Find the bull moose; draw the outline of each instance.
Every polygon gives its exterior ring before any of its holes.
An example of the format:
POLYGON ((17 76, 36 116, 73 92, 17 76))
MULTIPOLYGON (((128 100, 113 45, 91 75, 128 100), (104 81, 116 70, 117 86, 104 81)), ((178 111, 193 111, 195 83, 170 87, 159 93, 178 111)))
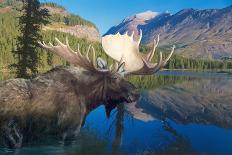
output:
POLYGON ((79 47, 76 52, 70 48, 67 38, 65 45, 56 38, 57 45, 47 44, 40 42, 41 47, 63 58, 76 67, 57 67, 33 79, 13 79, 0 82, 0 143, 11 148, 16 148, 20 147, 26 142, 38 139, 43 135, 54 135, 64 140, 70 137, 75 137, 78 133, 88 114, 91 110, 103 104, 108 108, 105 109, 111 109, 121 102, 125 102, 129 103, 138 100, 139 96, 139 92, 130 82, 126 81, 125 76, 134 75, 146 75, 153 74, 160 70, 167 62, 170 58, 174 51, 174 46, 168 57, 164 61, 160 52, 160 61, 156 64, 151 63, 156 48, 159 42, 159 37, 154 40, 154 47, 151 52, 144 54, 139 52, 139 47, 142 37, 142 31, 138 41, 133 39, 133 35, 123 34, 107 35, 102 38, 103 51, 117 62, 113 65, 108 67, 105 61, 100 58, 96 61, 94 48, 90 46, 85 56, 81 54, 79 47), (89 57, 89 51, 92 51, 92 58, 89 57))

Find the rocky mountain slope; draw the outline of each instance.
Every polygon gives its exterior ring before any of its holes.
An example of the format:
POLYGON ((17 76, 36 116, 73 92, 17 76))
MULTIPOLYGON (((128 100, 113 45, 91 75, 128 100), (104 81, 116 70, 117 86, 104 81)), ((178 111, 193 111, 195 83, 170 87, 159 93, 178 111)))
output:
POLYGON ((91 27, 84 25, 67 26, 63 26, 63 24, 59 24, 58 26, 55 26, 51 24, 52 25, 45 26, 44 25, 43 30, 48 30, 57 31, 61 32, 68 33, 77 37, 78 38, 84 38, 90 41, 99 42, 100 42, 100 35, 97 29, 93 27, 91 27))
POLYGON ((160 34, 160 46, 166 47, 174 44, 178 47, 176 51, 186 57, 201 58, 219 59, 223 57, 232 57, 232 6, 221 9, 211 9, 203 10, 185 9, 180 11, 173 15, 167 12, 165 13, 160 13, 148 11, 148 12, 137 14, 133 16, 128 17, 119 24, 111 28, 106 34, 114 34, 118 32, 123 33, 127 31, 130 33, 135 32, 135 38, 138 34, 140 28, 143 32, 143 37, 142 42, 146 44, 150 44, 157 35, 160 34))
POLYGON ((90 41, 93 41, 100 42, 100 34, 94 24, 76 15, 74 15, 65 10, 62 6, 59 6, 52 3, 45 3, 44 5, 43 3, 43 8, 45 8, 49 10, 49 12, 52 16, 52 24, 48 25, 49 26, 44 27, 44 30, 52 30, 67 33, 71 34, 79 38, 84 38, 90 41))

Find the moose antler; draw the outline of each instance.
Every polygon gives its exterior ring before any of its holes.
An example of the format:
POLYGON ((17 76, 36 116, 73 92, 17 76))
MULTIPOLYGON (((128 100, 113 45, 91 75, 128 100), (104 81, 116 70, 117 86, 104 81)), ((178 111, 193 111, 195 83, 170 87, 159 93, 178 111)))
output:
POLYGON ((161 68, 165 66, 167 62, 171 57, 174 51, 175 47, 174 45, 171 52, 165 60, 163 60, 162 54, 160 51, 160 58, 159 63, 154 64, 151 62, 155 52, 157 46, 158 46, 159 41, 159 37, 158 35, 157 39, 158 40, 154 39, 154 46, 152 51, 148 53, 144 54, 139 51, 139 47, 142 37, 142 32, 140 29, 140 33, 139 40, 135 42, 134 37, 133 38, 134 32, 130 37, 127 33, 123 35, 122 35, 118 33, 115 35, 108 35, 102 38, 102 44, 104 49, 107 54, 108 55, 115 60, 119 61, 121 58, 124 63, 125 61, 125 67, 126 75, 132 74, 135 75, 146 75, 153 74, 160 70, 161 68))
POLYGON ((82 55, 79 48, 79 43, 78 46, 78 50, 76 51, 72 50, 69 45, 67 37, 66 40, 66 44, 63 44, 59 39, 55 38, 57 44, 56 46, 52 44, 49 41, 49 45, 43 42, 37 42, 41 45, 40 46, 57 55, 63 58, 67 61, 74 65, 79 66, 89 71, 93 72, 97 72, 104 73, 109 72, 114 73, 119 71, 122 66, 122 62, 121 64, 115 63, 114 67, 112 70, 112 65, 109 70, 106 68, 106 64, 103 59, 99 58, 98 59, 98 64, 100 64, 101 69, 97 68, 96 61, 95 51, 93 47, 91 45, 89 46, 85 56, 82 55), (90 60, 89 56, 89 52, 91 48, 92 50, 92 60, 90 60))
POLYGON ((55 46, 50 43, 48 45, 43 42, 38 43, 44 48, 62 57, 67 61, 73 64, 81 67, 92 72, 97 72, 104 73, 102 72, 118 73, 122 75, 131 75, 129 74, 138 75, 148 75, 153 74, 160 70, 161 68, 165 66, 167 62, 171 57, 174 51, 175 47, 174 45, 171 52, 167 58, 163 60, 162 54, 160 51, 160 59, 158 63, 152 63, 152 59, 159 42, 159 35, 154 41, 154 46, 152 51, 144 54, 139 51, 139 47, 142 37, 142 31, 140 30, 139 40, 135 41, 133 36, 134 32, 130 37, 127 33, 123 35, 118 33, 115 35, 108 35, 102 38, 102 45, 106 54, 112 58, 117 61, 114 65, 113 70, 111 65, 108 70, 106 64, 101 58, 98 58, 98 65, 101 69, 98 68, 95 61, 95 51, 93 47, 89 46, 85 56, 82 55, 79 49, 79 44, 77 52, 71 49, 68 42, 68 39, 66 39, 66 44, 64 44, 55 38, 58 44, 55 46), (92 48, 92 60, 89 59, 89 52, 92 48))

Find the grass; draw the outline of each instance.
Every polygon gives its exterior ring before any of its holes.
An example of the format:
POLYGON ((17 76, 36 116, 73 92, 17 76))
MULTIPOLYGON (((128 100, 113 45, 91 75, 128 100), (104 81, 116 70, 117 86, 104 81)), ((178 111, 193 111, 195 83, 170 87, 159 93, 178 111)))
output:
POLYGON ((72 26, 65 25, 67 24, 60 22, 55 22, 53 23, 52 23, 46 26, 46 27, 54 29, 64 28, 68 28, 72 26))

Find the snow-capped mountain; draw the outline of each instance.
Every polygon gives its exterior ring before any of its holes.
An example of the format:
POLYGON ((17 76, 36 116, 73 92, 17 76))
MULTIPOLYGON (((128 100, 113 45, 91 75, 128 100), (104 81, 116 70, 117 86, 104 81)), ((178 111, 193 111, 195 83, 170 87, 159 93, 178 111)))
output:
POLYGON ((128 31, 130 35, 134 30, 135 34, 135 40, 138 36, 140 28, 143 32, 142 43, 148 44, 152 43, 153 39, 160 33, 160 46, 167 47, 175 44, 177 47, 176 53, 180 53, 184 56, 191 57, 217 59, 224 57, 228 57, 232 56, 232 6, 224 8, 220 9, 208 9, 204 10, 186 9, 180 11, 175 14, 172 14, 168 12, 162 13, 155 12, 149 11, 137 14, 126 18, 119 24, 110 28, 106 34, 114 34, 118 32, 122 34, 128 31))

